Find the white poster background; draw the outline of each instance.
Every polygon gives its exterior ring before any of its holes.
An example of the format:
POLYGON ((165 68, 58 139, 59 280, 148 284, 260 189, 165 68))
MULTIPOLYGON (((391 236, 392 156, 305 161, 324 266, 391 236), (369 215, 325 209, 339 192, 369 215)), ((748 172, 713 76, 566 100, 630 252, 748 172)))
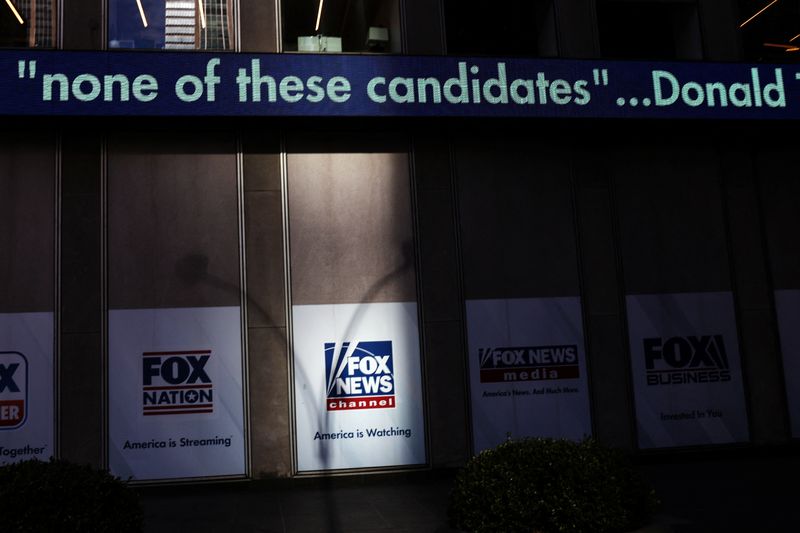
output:
POLYGON ((415 302, 390 303, 313 305, 293 306, 294 375, 295 413, 298 471, 308 471, 426 464, 417 309, 415 302), (392 340, 393 365, 396 407, 388 408, 327 411, 324 343, 336 342, 383 341, 392 340), (374 430, 410 431, 410 438, 403 435, 369 436, 368 432, 374 430), (352 433, 355 438, 318 439, 316 434, 352 433))
MULTIPOLYGON (((47 460, 55 455, 54 444, 54 384, 53 380, 54 356, 54 325, 53 312, 35 312, 31 313, 0 313, 0 352, 16 352, 22 354, 27 362, 27 395, 25 408, 27 415, 22 425, 13 429, 0 429, 0 465, 31 459, 47 460)), ((19 367, 12 377, 21 394, 24 390, 23 369, 19 367)), ((17 356, 10 354, 5 359, 0 355, 0 363, 7 361, 13 363, 21 359, 17 356)), ((0 400, 11 396, 9 388, 0 394, 0 400)), ((17 399, 18 395, 14 395, 13 399, 17 399)))
POLYGON ((108 376, 109 398, 109 465, 113 474, 125 479, 145 480, 242 475, 246 473, 243 419, 242 360, 240 314, 239 307, 114 310, 109 311, 109 363, 108 376), (151 416, 143 416, 143 352, 212 350, 205 369, 213 384, 213 413, 198 413, 151 416), (140 443, 145 448, 130 448, 131 443, 140 443), (206 445, 196 445, 191 441, 206 441, 206 445))
POLYGON ((576 297, 549 298, 468 300, 466 304, 474 445, 475 453, 498 445, 507 438, 538 437, 563 438, 578 440, 591 434, 591 421, 580 300, 576 297), (508 347, 577 345, 578 378, 488 383, 480 383, 480 349, 508 347))
POLYGON ((789 409, 792 436, 800 439, 800 290, 776 290, 775 295, 777 318, 779 327, 786 391, 789 409))
POLYGON ((733 299, 731 292, 631 295, 626 296, 634 394, 640 448, 653 448, 746 442, 749 438, 733 299), (697 336, 722 335, 729 366, 731 381, 724 382, 653 385, 647 386, 646 367, 643 339, 697 336))

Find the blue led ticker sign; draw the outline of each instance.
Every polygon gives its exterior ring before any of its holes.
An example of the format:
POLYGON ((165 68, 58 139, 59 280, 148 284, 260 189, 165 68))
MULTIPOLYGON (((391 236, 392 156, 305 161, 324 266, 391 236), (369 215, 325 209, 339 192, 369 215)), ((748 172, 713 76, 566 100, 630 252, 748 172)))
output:
POLYGON ((505 58, 473 58, 418 56, 132 52, 89 52, 0 50, 0 116, 373 116, 396 117, 534 117, 756 119, 800 119, 800 65, 769 64, 650 62, 505 58))

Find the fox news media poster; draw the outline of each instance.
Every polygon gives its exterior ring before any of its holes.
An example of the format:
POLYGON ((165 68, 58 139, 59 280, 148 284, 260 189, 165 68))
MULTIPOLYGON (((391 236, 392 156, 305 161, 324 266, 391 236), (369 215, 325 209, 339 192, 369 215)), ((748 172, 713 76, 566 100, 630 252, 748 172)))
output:
POLYGON ((108 390, 109 464, 112 473, 124 479, 145 480, 244 475, 246 471, 243 413, 241 328, 239 307, 113 310, 109 312, 108 390))
POLYGON ((557 298, 467 300, 466 306, 474 447, 475 453, 495 446, 508 438, 535 437, 565 438, 578 440, 591 434, 591 421, 580 300, 576 297, 557 298))
POLYGON ((55 455, 54 444, 54 336, 53 312, 33 312, 27 313, 0 314, 0 465, 31 459, 47 460, 55 455))
POLYGON ((315 305, 293 305, 294 381, 297 466, 299 472, 425 464, 426 457, 417 309, 415 302, 315 305))
POLYGON ((730 292, 646 295, 630 295, 626 297, 635 406, 640 449, 745 442, 749 437, 733 298, 730 292))
POLYGON ((781 344, 786 390, 790 416, 792 436, 800 439, 800 290, 775 290, 775 296, 776 308, 781 344))

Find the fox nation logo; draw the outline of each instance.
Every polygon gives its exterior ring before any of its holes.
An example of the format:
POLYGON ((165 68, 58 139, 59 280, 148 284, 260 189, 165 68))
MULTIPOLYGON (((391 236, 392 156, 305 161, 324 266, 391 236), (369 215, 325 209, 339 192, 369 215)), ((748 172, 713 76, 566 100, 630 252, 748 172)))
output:
POLYGON ((705 336, 679 336, 667 338, 643 338, 644 355, 646 368, 647 386, 675 385, 697 383, 727 382, 731 380, 728 358, 722 334, 705 336))
POLYGON ((20 352, 0 352, 0 430, 20 428, 26 422, 27 409, 28 367, 27 360, 20 352))
POLYGON ((363 341, 361 342, 325 343, 324 348, 326 375, 326 405, 328 411, 362 409, 395 408, 395 387, 393 367, 392 341, 363 341))
POLYGON ((478 353, 480 368, 480 382, 487 383, 565 379, 574 379, 579 377, 578 353, 577 345, 558 345, 551 346, 504 347, 496 348, 479 348, 478 353))
POLYGON ((143 416, 190 414, 195 413, 213 413, 213 384, 205 368, 211 356, 211 349, 200 351, 172 352, 146 352, 142 354, 143 400, 143 416))

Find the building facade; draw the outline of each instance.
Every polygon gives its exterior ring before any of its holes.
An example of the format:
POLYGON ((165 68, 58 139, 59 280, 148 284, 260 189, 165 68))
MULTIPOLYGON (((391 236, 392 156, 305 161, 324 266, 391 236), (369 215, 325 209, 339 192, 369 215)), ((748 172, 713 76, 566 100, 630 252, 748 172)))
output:
MULTIPOLYGON (((645 454, 794 444, 800 435, 800 340, 793 340, 800 313, 800 252, 793 232, 800 221, 800 178, 794 165, 792 102, 776 103, 794 81, 792 23, 800 24, 797 2, 745 22, 765 6, 744 0, 548 0, 504 3, 472 11, 458 1, 384 0, 95 1, 66 5, 31 0, 14 4, 28 26, 22 32, 11 10, 3 15, 2 57, 17 67, 16 52, 28 47, 100 53, 107 64, 143 56, 144 49, 219 56, 283 54, 286 66, 313 56, 320 66, 357 57, 367 71, 388 55, 409 56, 457 71, 462 64, 514 65, 535 58, 542 69, 584 59, 591 66, 613 61, 617 73, 636 68, 758 68, 764 87, 724 93, 730 102, 757 97, 776 102, 774 118, 746 116, 561 117, 319 115, 231 116, 197 113, 113 116, 103 113, 5 113, 0 156, 0 353, 7 422, 0 422, 1 461, 55 455, 144 481, 228 477, 269 477, 460 466, 475 453, 510 436, 596 437, 607 444, 645 454)), ((73 83, 71 96, 90 89, 73 83)))

